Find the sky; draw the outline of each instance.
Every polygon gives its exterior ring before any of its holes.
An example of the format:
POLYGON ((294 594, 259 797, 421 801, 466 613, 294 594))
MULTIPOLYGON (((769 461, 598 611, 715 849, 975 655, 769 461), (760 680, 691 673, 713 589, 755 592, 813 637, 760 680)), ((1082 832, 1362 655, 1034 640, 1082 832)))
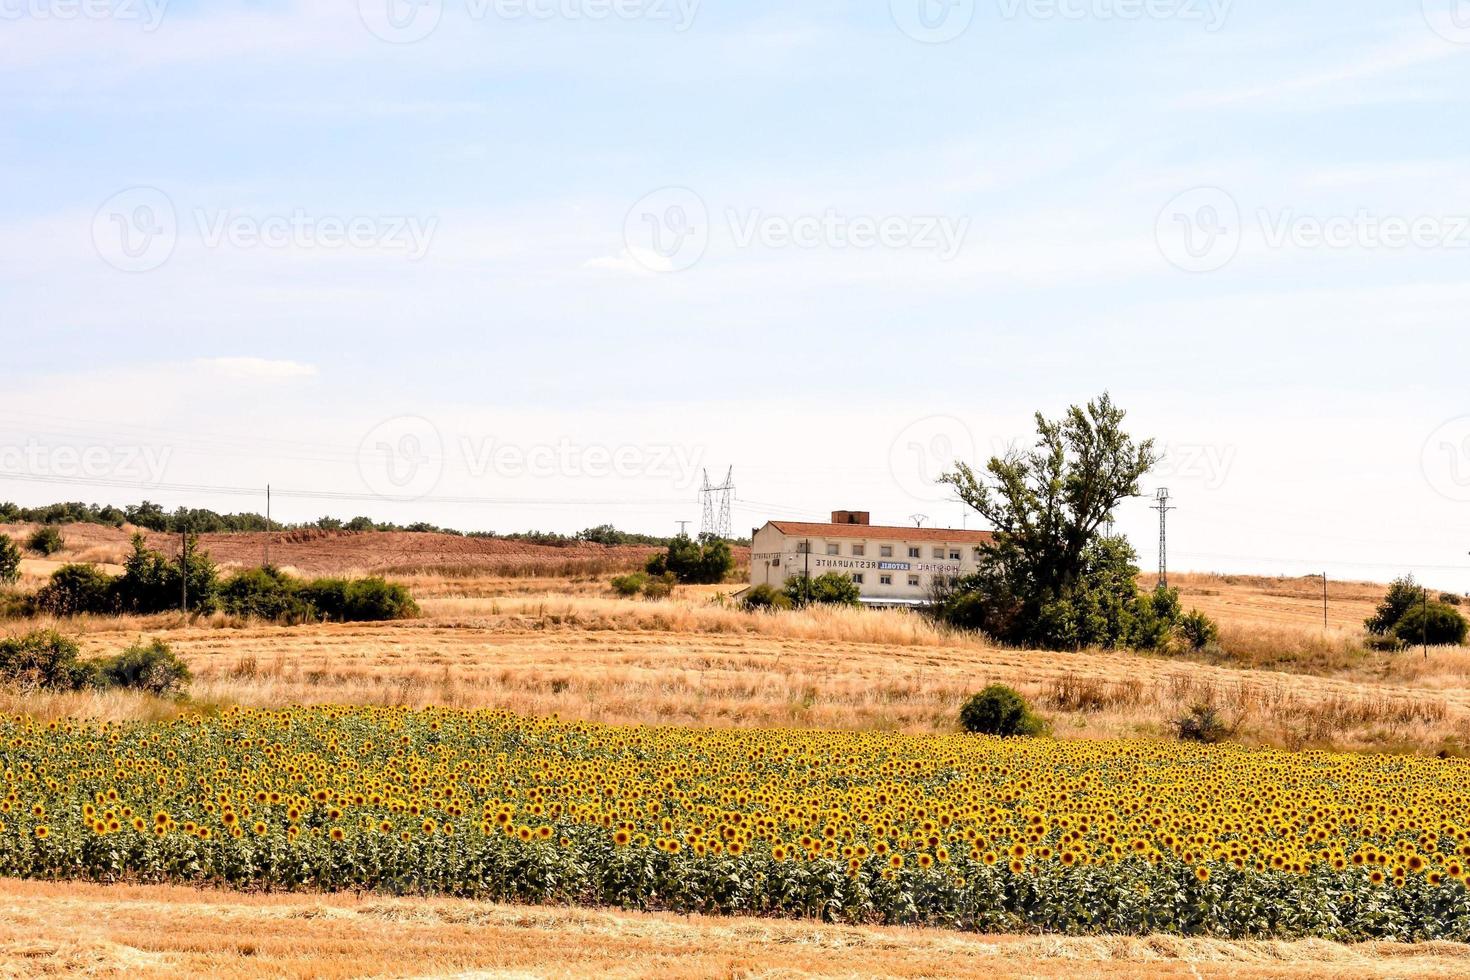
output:
POLYGON ((700 486, 733 472, 735 530, 847 508, 872 511, 876 523, 982 526, 936 479, 958 458, 976 462, 1033 438, 1035 411, 1054 416, 1107 390, 1166 457, 1117 517, 1148 569, 1157 561, 1156 489, 1168 487, 1170 568, 1384 580, 1408 571, 1441 588, 1470 591, 1470 129, 1470 3, 1459 0, 871 0, 867 3, 686 0, 0 0, 0 497, 28 505, 64 499, 261 511, 268 482, 278 520, 364 515, 482 530, 575 530, 601 523, 660 534, 701 519, 700 486))

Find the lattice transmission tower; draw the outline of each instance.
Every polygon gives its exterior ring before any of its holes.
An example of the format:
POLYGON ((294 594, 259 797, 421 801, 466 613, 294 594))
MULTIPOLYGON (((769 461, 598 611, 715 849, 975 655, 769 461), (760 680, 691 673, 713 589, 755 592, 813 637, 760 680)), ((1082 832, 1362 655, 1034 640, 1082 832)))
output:
POLYGON ((1170 505, 1170 494, 1168 488, 1160 488, 1156 495, 1156 502, 1153 508, 1159 513, 1159 550, 1158 554, 1159 570, 1158 588, 1167 588, 1167 513, 1176 508, 1170 505))
POLYGON ((732 466, 728 469, 725 481, 719 485, 711 485, 707 470, 704 471, 701 492, 703 503, 703 511, 701 525, 701 536, 710 535, 727 541, 732 535, 732 506, 735 489, 732 466))

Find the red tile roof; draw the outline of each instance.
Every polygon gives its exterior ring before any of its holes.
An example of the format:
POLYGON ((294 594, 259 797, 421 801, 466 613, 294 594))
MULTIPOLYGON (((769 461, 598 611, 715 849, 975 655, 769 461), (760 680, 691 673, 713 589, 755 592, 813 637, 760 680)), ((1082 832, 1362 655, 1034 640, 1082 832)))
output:
POLYGON ((948 543, 988 544, 994 539, 991 531, 965 530, 931 527, 902 527, 869 525, 772 521, 768 524, 787 535, 796 536, 879 539, 891 538, 897 541, 926 541, 948 543))

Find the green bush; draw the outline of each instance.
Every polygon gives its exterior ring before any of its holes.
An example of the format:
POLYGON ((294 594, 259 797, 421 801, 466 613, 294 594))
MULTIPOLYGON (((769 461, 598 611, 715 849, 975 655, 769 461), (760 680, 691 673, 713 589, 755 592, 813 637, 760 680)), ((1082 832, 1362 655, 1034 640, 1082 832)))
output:
POLYGON ((163 641, 156 639, 149 645, 135 644, 116 656, 100 661, 97 666, 98 675, 103 685, 133 689, 160 696, 181 694, 191 677, 189 669, 169 648, 163 641))
POLYGON ((1044 734, 1046 730, 1045 722, 1033 714, 1023 697, 1015 689, 995 683, 970 699, 963 707, 960 714, 960 724, 966 732, 1003 736, 1034 736, 1044 734))
POLYGON ((1179 617, 1175 625, 1176 631, 1185 644, 1195 651, 1203 650, 1218 639, 1219 633, 1218 627, 1209 617, 1197 610, 1192 611, 1179 617))
POLYGON ((636 572, 614 577, 611 581, 612 588, 620 595, 627 597, 635 596, 641 593, 649 580, 648 574, 641 572, 636 572))
POLYGON ((407 588, 400 584, 388 582, 380 577, 372 576, 349 581, 345 596, 344 621, 382 621, 417 617, 421 613, 407 588))
MULTIPOLYGON (((114 588, 119 611, 145 615, 180 609, 183 599, 184 562, 181 557, 169 558, 146 547, 143 535, 133 536, 133 551, 124 562, 124 573, 116 582, 114 588)), ((217 609, 219 582, 217 569, 208 553, 197 548, 193 538, 189 538, 188 567, 188 607, 190 612, 210 613, 217 609)))
POLYGON ((22 555, 19 548, 8 535, 0 534, 0 584, 14 584, 19 578, 20 566, 22 555))
POLYGON ((38 529, 27 539, 27 548, 37 554, 47 557, 60 551, 64 546, 64 540, 60 532, 56 527, 47 525, 38 529))
POLYGON ((786 595, 767 584, 760 584, 751 588, 742 596, 740 601, 743 608, 750 611, 763 610, 776 611, 790 609, 794 606, 792 600, 786 595))
POLYGON ((0 681, 28 689, 40 688, 70 690, 89 685, 95 675, 87 663, 78 659, 79 648, 74 641, 53 630, 37 630, 20 637, 0 640, 0 681))
POLYGON ((660 599, 667 598, 672 592, 678 580, 674 573, 667 571, 656 577, 649 577, 643 586, 643 593, 646 598, 653 599, 660 599))
POLYGON ((220 605, 224 611, 233 615, 261 618, 283 623, 303 623, 319 618, 316 608, 298 594, 299 581, 273 567, 242 570, 225 581, 220 590, 220 605))
POLYGON ((828 572, 814 578, 799 576, 788 579, 783 590, 785 596, 794 606, 802 606, 810 603, 828 605, 841 605, 856 606, 860 604, 860 589, 850 576, 839 572, 828 572))
POLYGON ((649 559, 645 570, 652 576, 661 576, 666 572, 672 573, 679 583, 700 584, 717 584, 723 581, 735 564, 728 542, 703 534, 698 542, 682 534, 672 541, 664 554, 656 555, 649 559))
POLYGON ((1426 642, 1430 645, 1460 645, 1464 643, 1467 633, 1467 621, 1454 607, 1441 603, 1431 602, 1409 608, 1393 627, 1393 635, 1402 643, 1410 646, 1426 642))
POLYGON ((70 616, 84 614, 110 614, 117 611, 116 580, 90 564, 66 564, 55 570, 46 585, 39 589, 32 598, 32 603, 37 611, 54 616, 70 616))

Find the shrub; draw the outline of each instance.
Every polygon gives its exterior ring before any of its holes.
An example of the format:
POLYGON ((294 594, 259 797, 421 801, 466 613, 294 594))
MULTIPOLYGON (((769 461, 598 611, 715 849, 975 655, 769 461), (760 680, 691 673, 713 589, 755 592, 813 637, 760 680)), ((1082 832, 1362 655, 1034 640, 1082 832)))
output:
POLYGON ((614 577, 611 581, 612 588, 620 595, 630 597, 639 594, 645 587, 649 580, 648 574, 641 572, 636 572, 614 577))
POLYGON ((1224 741, 1235 734, 1237 726, 1227 725, 1214 706, 1206 703, 1197 703, 1192 705, 1187 714, 1171 722, 1181 740, 1210 744, 1214 744, 1224 741))
POLYGON ((1411 574, 1394 580, 1390 585, 1388 592, 1376 610, 1374 615, 1365 621, 1365 627, 1370 634, 1385 635, 1391 632, 1411 607, 1424 604, 1425 589, 1416 583, 1411 574))
POLYGON ((344 619, 348 621, 378 621, 411 618, 418 616, 420 611, 407 588, 400 584, 388 582, 380 577, 373 576, 350 581, 347 587, 344 619))
POLYGON ((653 599, 660 599, 667 598, 672 592, 678 580, 674 573, 667 571, 658 576, 649 578, 643 585, 643 593, 646 598, 653 599))
POLYGON ((860 588, 848 575, 838 572, 828 572, 811 580, 803 576, 787 579, 783 594, 793 605, 800 606, 810 603, 859 606, 860 588))
POLYGON ((1404 644, 1411 645, 1423 642, 1432 645, 1460 645, 1464 643, 1467 633, 1467 620, 1453 607, 1442 603, 1432 602, 1409 608, 1393 627, 1393 635, 1404 644))
POLYGON ((1023 697, 1015 689, 995 683, 970 699, 963 707, 960 714, 960 723, 966 732, 1004 736, 1033 736, 1044 734, 1046 727, 1045 722, 1033 714, 1023 697))
POLYGON ((90 564, 66 564, 53 572, 47 584, 35 593, 32 602, 37 610, 53 616, 69 616, 89 613, 96 614, 109 614, 117 610, 116 580, 90 564))
POLYGON ((319 618, 316 608, 298 594, 299 581, 273 567, 242 570, 224 582, 220 590, 220 604, 225 611, 234 615, 263 618, 285 623, 301 623, 319 618))
MULTIPOLYGON (((182 601, 184 566, 182 558, 168 558, 158 552, 147 548, 142 535, 138 534, 132 539, 133 551, 125 561, 123 574, 115 584, 118 610, 146 615, 177 609, 182 601)), ((193 538, 189 538, 188 569, 188 603, 191 612, 209 613, 217 609, 219 583, 217 570, 208 553, 200 550, 195 546, 193 538)))
POLYGON ((1440 594, 1439 602, 1443 604, 1457 607, 1461 605, 1463 601, 1462 597, 1458 594, 1445 592, 1440 594))
POLYGON ((79 660, 77 643, 53 630, 37 630, 20 637, 0 640, 0 680, 28 689, 41 688, 74 689, 88 685, 94 675, 87 664, 79 660))
POLYGON ((0 534, 0 584, 12 584, 18 581, 22 556, 20 550, 12 539, 8 535, 0 534))
POLYGON ((53 526, 45 526, 36 530, 27 541, 27 548, 31 551, 46 557, 60 551, 64 546, 64 540, 59 530, 53 526))
POLYGON ((1404 648, 1404 644, 1394 634, 1378 635, 1370 633, 1365 640, 1365 647, 1370 650, 1380 652, 1398 652, 1404 648))
POLYGON ((767 584, 760 584, 751 588, 742 596, 740 601, 743 608, 747 610, 782 610, 792 608, 793 604, 790 598, 786 595, 767 584))
POLYGON ((645 570, 651 575, 661 576, 666 572, 672 572, 679 583, 704 584, 716 584, 723 581, 735 564, 728 542, 703 534, 698 542, 682 534, 670 543, 665 553, 653 556, 648 562, 645 570))
POLYGON ((1179 617, 1175 625, 1175 629, 1180 638, 1194 651, 1202 650, 1218 639, 1219 634, 1218 625, 1207 616, 1197 610, 1192 611, 1179 617))
POLYGON ((135 644, 116 656, 99 662, 97 666, 99 677, 104 685, 134 689, 160 696, 181 694, 191 676, 186 664, 175 655, 163 641, 155 639, 150 645, 135 644))

